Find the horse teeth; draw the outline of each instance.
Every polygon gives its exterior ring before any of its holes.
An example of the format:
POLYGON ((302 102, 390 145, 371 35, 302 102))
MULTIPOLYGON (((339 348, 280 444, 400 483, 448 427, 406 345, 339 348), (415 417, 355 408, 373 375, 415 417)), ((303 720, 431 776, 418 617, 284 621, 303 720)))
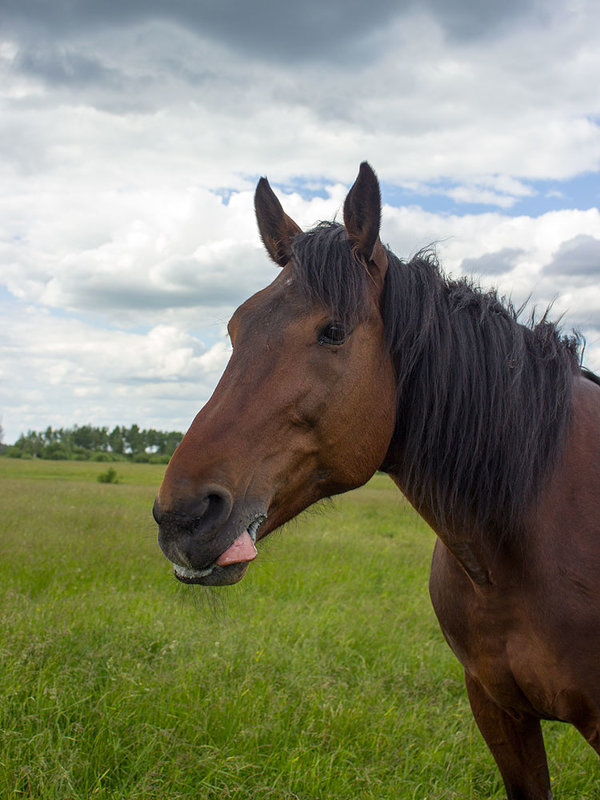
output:
POLYGON ((248 526, 247 531, 254 544, 256 543, 257 533, 259 527, 267 518, 263 515, 259 516, 248 526))
POLYGON ((211 567, 207 569, 201 570, 196 570, 181 566, 177 564, 173 564, 174 569, 177 575, 187 579, 195 579, 204 577, 208 575, 212 572, 213 568, 211 567))

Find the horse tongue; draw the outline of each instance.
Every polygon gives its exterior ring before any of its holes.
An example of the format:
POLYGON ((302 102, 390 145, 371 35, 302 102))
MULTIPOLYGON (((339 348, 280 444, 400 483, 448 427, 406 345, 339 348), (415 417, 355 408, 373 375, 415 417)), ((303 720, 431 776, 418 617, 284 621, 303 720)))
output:
POLYGON ((216 561, 217 566, 226 566, 232 564, 251 561, 257 556, 257 551, 251 538, 247 530, 243 532, 230 546, 225 552, 220 555, 216 561))

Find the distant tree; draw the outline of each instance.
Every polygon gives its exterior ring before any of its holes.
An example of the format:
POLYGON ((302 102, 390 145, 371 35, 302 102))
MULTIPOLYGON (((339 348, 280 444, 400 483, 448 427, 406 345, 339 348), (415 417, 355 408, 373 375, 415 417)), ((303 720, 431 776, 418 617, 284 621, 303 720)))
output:
POLYGON ((84 425, 82 426, 75 426, 73 433, 73 442, 76 447, 79 447, 85 450, 93 450, 93 432, 90 425, 84 425))
POLYGON ((109 442, 108 438, 109 432, 107 427, 104 426, 100 428, 94 428, 94 445, 93 449, 98 450, 105 452, 109 449, 109 442))
POLYGON ((183 434, 180 432, 170 432, 166 434, 162 454, 166 455, 171 456, 183 438, 183 434))
POLYGON ((74 437, 74 433, 72 429, 68 429, 60 428, 56 433, 61 444, 67 452, 72 452, 75 448, 74 437))
POLYGON ((51 426, 49 426, 44 433, 43 436, 46 446, 53 445, 60 442, 60 436, 58 431, 54 431, 51 426))
POLYGON ((68 450, 67 451, 59 441, 46 446, 41 454, 44 459, 59 460, 68 460, 72 454, 68 450))
POLYGON ((133 455, 143 453, 145 449, 145 445, 143 433, 137 424, 133 424, 130 428, 125 430, 125 437, 128 449, 133 455))
POLYGON ((106 460, 111 460, 111 453, 120 456, 129 456, 138 461, 147 460, 152 456, 170 457, 183 437, 182 432, 166 432, 153 429, 143 430, 136 424, 132 424, 130 428, 123 426, 115 426, 111 431, 106 427, 86 425, 55 429, 49 425, 42 434, 31 430, 21 435, 13 447, 15 457, 19 454, 51 459, 66 458, 86 459, 91 458, 106 460))
POLYGON ((125 442, 123 430, 120 426, 116 426, 108 435, 108 443, 113 453, 120 454, 124 454, 125 442))
POLYGON ((29 430, 27 434, 22 434, 16 442, 15 446, 24 453, 32 456, 36 455, 36 440, 34 437, 34 432, 29 430))
POLYGON ((159 432, 154 429, 144 430, 145 438, 145 449, 148 451, 155 452, 159 450, 159 439, 160 437, 159 432))

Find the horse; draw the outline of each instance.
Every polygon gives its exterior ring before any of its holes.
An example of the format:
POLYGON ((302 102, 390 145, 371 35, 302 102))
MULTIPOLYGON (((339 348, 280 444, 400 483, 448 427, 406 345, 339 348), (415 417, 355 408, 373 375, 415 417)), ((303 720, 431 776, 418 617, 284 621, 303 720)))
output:
POLYGON ((212 396, 195 418, 168 465, 154 507, 160 545, 181 583, 224 586, 241 580, 257 553, 255 543, 315 502, 362 485, 378 470, 386 473, 437 534, 430 575, 429 593, 444 637, 462 665, 472 713, 502 775, 509 800, 549 800, 552 795, 540 720, 559 720, 573 724, 598 753, 600 745, 600 379, 582 367, 582 342, 576 334, 563 335, 547 315, 521 323, 522 313, 493 291, 483 291, 472 280, 445 277, 432 250, 404 262, 380 240, 381 193, 374 170, 364 161, 343 205, 343 223, 322 223, 305 233, 285 212, 265 177, 260 179, 254 196, 259 233, 270 257, 282 269, 272 283, 245 301, 233 314, 228 329, 233 349, 227 366, 212 396))

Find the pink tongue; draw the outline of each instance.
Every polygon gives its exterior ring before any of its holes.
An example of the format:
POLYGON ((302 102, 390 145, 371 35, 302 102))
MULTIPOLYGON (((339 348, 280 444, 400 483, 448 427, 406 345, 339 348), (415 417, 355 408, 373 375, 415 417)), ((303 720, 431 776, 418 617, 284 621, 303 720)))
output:
POLYGON ((216 562, 217 566, 226 566, 232 564, 251 561, 257 556, 257 551, 248 532, 244 531, 230 546, 225 552, 220 555, 216 562))

